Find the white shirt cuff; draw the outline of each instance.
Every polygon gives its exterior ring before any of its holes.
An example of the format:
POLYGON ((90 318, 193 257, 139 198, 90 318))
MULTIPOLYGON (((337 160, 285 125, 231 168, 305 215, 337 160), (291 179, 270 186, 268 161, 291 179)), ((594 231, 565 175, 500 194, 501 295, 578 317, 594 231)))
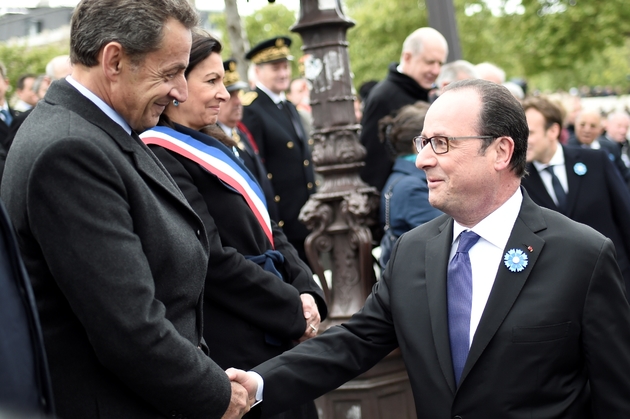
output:
POLYGON ((257 390, 255 397, 256 401, 255 402, 251 407, 253 407, 257 405, 263 401, 263 394, 264 382, 263 378, 259 374, 254 371, 248 371, 248 373, 253 375, 258 383, 257 390))

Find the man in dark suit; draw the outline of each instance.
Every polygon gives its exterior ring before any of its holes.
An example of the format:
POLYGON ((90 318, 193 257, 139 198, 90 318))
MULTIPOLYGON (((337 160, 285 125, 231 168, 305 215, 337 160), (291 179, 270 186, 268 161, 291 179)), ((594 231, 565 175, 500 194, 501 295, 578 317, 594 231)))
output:
POLYGON ((261 160, 256 142, 246 127, 242 124, 243 108, 241 97, 249 85, 240 79, 235 60, 230 59, 223 62, 225 74, 223 82, 231 98, 221 105, 221 110, 219 114, 217 124, 229 138, 235 142, 237 147, 236 154, 255 177, 263 190, 267 203, 267 207, 271 220, 279 221, 277 205, 275 201, 275 193, 266 169, 261 160))
POLYGON ((81 0, 71 19, 71 54, 74 67, 71 76, 54 83, 17 134, 8 157, 1 192, 17 234, 19 245, 32 283, 42 325, 57 412, 63 419, 188 417, 237 418, 248 410, 246 390, 230 383, 224 371, 210 359, 202 335, 202 311, 203 289, 208 261, 208 239, 202 222, 154 155, 141 141, 136 132, 154 126, 166 105, 173 100, 183 102, 188 98, 184 73, 189 57, 192 29, 197 23, 198 15, 186 0, 81 0))
POLYGON ((573 220, 590 226, 611 239, 615 245, 617 261, 626 282, 626 289, 630 291, 630 193, 604 151, 572 147, 566 147, 559 144, 559 139, 562 123, 562 113, 556 105, 543 98, 529 98, 523 104, 530 132, 529 136, 527 158, 529 175, 523 178, 522 184, 537 204, 560 212, 573 220))
POLYGON ((626 166, 621 157, 621 149, 610 141, 599 141, 601 135, 603 131, 600 112, 593 110, 583 110, 578 113, 576 117, 575 128, 575 136, 569 139, 568 145, 579 146, 583 148, 600 149, 605 151, 608 157, 613 163, 626 184, 630 187, 630 168, 626 166))
POLYGON ((466 80, 450 84, 427 112, 422 136, 415 139, 420 148, 416 164, 427 172, 430 203, 447 213, 401 236, 381 280, 376 284, 363 309, 346 322, 257 367, 251 372, 228 370, 230 377, 244 383, 253 399, 263 380, 262 414, 325 393, 371 367, 395 348, 399 346, 410 377, 418 418, 507 419, 529 417, 554 419, 623 418, 630 416, 630 306, 625 298, 621 274, 615 261, 613 243, 593 229, 535 204, 519 186, 525 170, 528 129, 522 108, 505 87, 482 80, 466 80))
POLYGON ((630 167, 630 145, 627 136, 628 132, 630 129, 630 115, 624 111, 613 111, 607 115, 605 126, 605 133, 598 138, 599 143, 608 143, 616 146, 620 152, 623 163, 628 167, 630 167))
POLYGON ((243 123, 252 135, 258 147, 260 157, 268 171, 267 176, 271 181, 275 192, 274 200, 277 205, 279 214, 278 226, 282 227, 289 241, 296 249, 303 260, 307 261, 304 250, 304 243, 309 231, 298 219, 299 213, 311 194, 315 192, 314 173, 308 141, 308 135, 305 131, 295 106, 287 100, 284 92, 288 89, 291 78, 291 69, 288 60, 292 59, 289 49, 291 42, 289 37, 277 37, 262 42, 251 49, 245 56, 255 65, 257 82, 255 91, 248 93, 242 100, 244 106, 243 123))
POLYGON ((362 180, 381 191, 391 171, 393 164, 388 157, 388 153, 384 144, 379 140, 378 129, 379 120, 406 105, 412 104, 418 101, 429 102, 429 92, 433 87, 448 56, 448 44, 444 37, 433 28, 425 27, 416 30, 405 39, 402 48, 400 63, 392 63, 389 67, 386 79, 377 84, 371 91, 364 105, 360 141, 366 149, 365 165, 361 173, 362 180))
POLYGON ((5 96, 10 85, 7 75, 6 68, 3 63, 0 62, 0 145, 4 146, 9 129, 16 115, 15 111, 11 109, 5 96))

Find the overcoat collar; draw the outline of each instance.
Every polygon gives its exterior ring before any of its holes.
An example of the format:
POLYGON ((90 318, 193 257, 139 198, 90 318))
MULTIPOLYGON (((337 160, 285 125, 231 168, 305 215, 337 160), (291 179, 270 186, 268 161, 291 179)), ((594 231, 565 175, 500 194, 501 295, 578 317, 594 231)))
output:
POLYGON ((48 103, 64 107, 100 129, 110 137, 118 146, 121 150, 129 155, 138 171, 143 178, 162 189, 189 208, 191 208, 182 193, 170 175, 150 149, 140 140, 137 134, 132 132, 131 136, 118 124, 111 119, 92 102, 84 96, 66 81, 62 79, 53 83, 47 92, 44 100, 48 103))

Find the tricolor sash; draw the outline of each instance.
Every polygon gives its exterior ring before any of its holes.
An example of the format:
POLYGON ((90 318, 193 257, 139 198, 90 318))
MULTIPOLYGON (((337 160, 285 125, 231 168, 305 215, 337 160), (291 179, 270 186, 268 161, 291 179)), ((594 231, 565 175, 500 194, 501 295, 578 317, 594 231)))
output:
POLYGON ((146 145, 157 145, 176 153, 198 164, 242 195, 255 216, 273 247, 274 243, 270 219, 262 189, 246 170, 234 160, 236 156, 230 156, 218 147, 208 145, 192 137, 165 126, 157 126, 143 133, 139 136, 146 145))

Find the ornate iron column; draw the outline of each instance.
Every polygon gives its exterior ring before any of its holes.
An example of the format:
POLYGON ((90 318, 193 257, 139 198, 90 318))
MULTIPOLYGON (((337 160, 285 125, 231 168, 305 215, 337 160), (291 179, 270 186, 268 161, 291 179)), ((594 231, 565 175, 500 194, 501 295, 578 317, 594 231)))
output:
POLYGON ((313 151, 312 155, 316 173, 321 177, 318 189, 303 208, 299 218, 313 231, 306 240, 305 247, 309 261, 320 279, 329 305, 329 323, 341 323, 361 308, 375 281, 371 252, 372 240, 369 225, 374 222, 374 212, 378 205, 378 192, 364 183, 359 176, 359 170, 364 164, 365 150, 358 140, 359 125, 355 120, 349 63, 347 49, 346 30, 355 24, 346 18, 341 11, 339 0, 301 0, 300 18, 291 30, 300 34, 303 40, 305 75, 312 85, 310 100, 313 114, 313 151), (332 288, 328 290, 320 257, 324 253, 329 253, 332 265, 332 288))
MULTIPOLYGON (((379 203, 378 191, 364 183, 359 176, 359 170, 364 164, 365 150, 358 140, 359 125, 355 119, 346 36, 347 30, 355 24, 344 16, 339 0, 301 0, 299 21, 290 29, 301 34, 305 56, 305 75, 312 85, 311 102, 313 117, 313 160, 316 172, 321 178, 321 184, 302 209, 300 218, 312 231, 304 243, 307 256, 324 289, 329 307, 329 316, 321 330, 343 322, 362 307, 375 282, 370 225, 376 222, 374 215, 379 203), (331 288, 327 286, 321 259, 324 254, 329 255, 332 274, 331 288)), ((321 419, 396 419, 415 418, 413 399, 404 364, 396 351, 369 371, 316 401, 321 419)))

